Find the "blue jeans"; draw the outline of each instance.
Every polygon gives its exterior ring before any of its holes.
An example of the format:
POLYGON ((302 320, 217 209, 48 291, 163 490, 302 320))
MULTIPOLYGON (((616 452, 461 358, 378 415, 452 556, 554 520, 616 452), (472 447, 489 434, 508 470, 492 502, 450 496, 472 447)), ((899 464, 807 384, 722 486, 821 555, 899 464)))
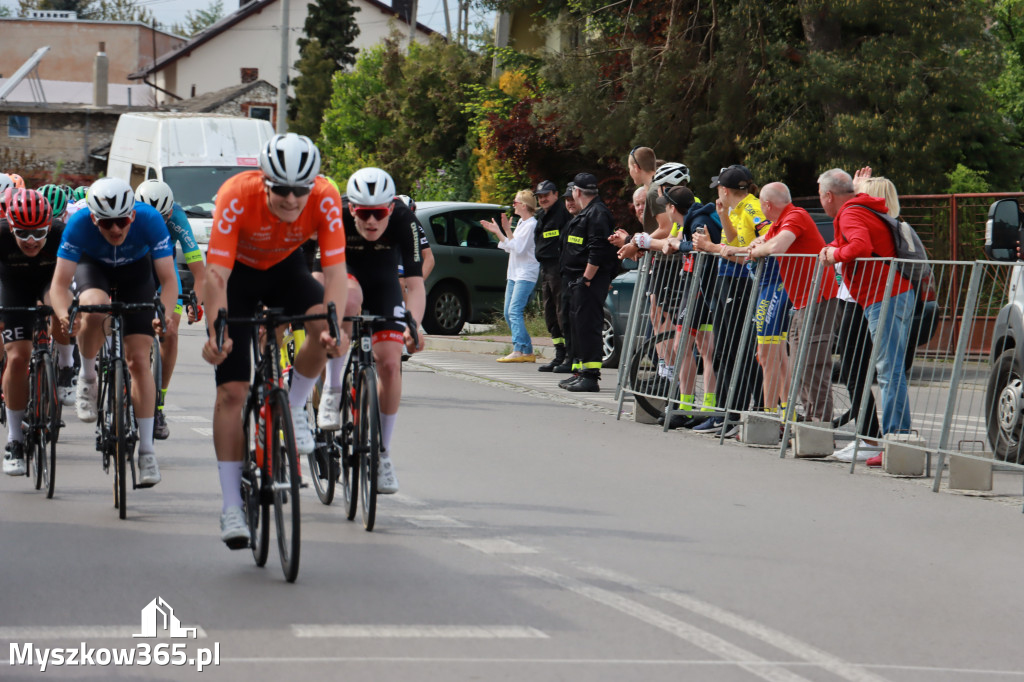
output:
POLYGON ((504 302, 504 318, 511 331, 513 343, 513 350, 526 354, 532 354, 533 350, 531 339, 526 329, 524 318, 524 311, 537 281, 516 280, 508 280, 504 302))
POLYGON ((909 431, 911 426, 910 411, 907 382, 904 362, 915 305, 915 295, 912 290, 890 298, 886 329, 878 329, 884 301, 867 306, 864 311, 874 344, 878 350, 876 368, 882 403, 882 430, 884 434, 909 431))

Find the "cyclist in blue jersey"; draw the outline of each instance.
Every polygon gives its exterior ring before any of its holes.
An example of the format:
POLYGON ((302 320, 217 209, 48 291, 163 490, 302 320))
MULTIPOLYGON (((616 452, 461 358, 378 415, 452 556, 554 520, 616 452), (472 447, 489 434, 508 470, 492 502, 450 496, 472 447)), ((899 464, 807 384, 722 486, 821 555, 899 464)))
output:
MULTIPOLYGON (((127 303, 152 301, 156 288, 153 276, 155 270, 161 288, 161 301, 166 311, 172 309, 177 299, 176 277, 169 232, 159 212, 147 204, 135 201, 134 192, 126 181, 115 178, 102 178, 91 186, 87 200, 87 209, 74 214, 65 226, 50 293, 52 305, 65 330, 77 335, 82 364, 76 391, 76 410, 81 421, 94 422, 97 416, 97 390, 96 357, 105 340, 103 314, 86 314, 76 317, 75 329, 69 329, 70 285, 74 278, 82 305, 105 305, 113 299, 127 303)), ((160 482, 161 478, 154 452, 153 438, 155 390, 149 359, 153 335, 164 331, 153 314, 142 312, 124 316, 125 355, 132 381, 132 394, 139 431, 139 487, 150 487, 160 482)))
MULTIPOLYGON (((163 217, 172 239, 172 248, 176 248, 174 243, 180 244, 186 264, 194 278, 193 289, 199 297, 203 289, 205 274, 203 256, 184 210, 174 199, 171 187, 162 181, 151 179, 143 182, 136 188, 135 199, 153 206, 163 217)), ((160 347, 162 366, 161 385, 156 388, 159 392, 154 425, 154 438, 162 440, 169 437, 169 430, 163 411, 165 398, 176 363, 178 344, 178 333, 183 307, 179 302, 167 316, 167 328, 162 338, 160 347)), ((187 314, 189 324, 202 320, 202 307, 195 311, 188 309, 187 314)), ((179 295, 184 293, 179 272, 175 267, 179 295)))

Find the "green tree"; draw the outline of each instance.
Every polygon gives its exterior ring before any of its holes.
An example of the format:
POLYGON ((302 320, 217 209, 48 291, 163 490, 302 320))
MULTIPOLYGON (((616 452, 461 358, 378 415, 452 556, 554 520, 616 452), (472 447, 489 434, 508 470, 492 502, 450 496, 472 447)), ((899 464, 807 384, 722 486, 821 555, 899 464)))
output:
POLYGON ((140 5, 139 0, 98 0, 91 13, 90 19, 111 21, 136 22, 152 25, 156 23, 153 13, 148 9, 140 5))
POLYGON ((313 137, 319 136, 324 111, 330 103, 331 87, 330 77, 336 70, 355 64, 357 49, 351 45, 360 32, 355 19, 357 9, 350 0, 319 0, 308 5, 308 13, 304 28, 305 36, 297 41, 300 57, 296 65, 299 74, 293 81, 295 96, 290 102, 288 112, 289 126, 297 132, 313 137))
POLYGON ((4 17, 4 18, 12 16, 12 12, 11 8, 6 5, 0 5, 0 17, 4 17))
POLYGON ((175 24, 171 30, 176 34, 188 37, 192 37, 215 23, 224 17, 224 7, 223 0, 213 0, 206 9, 201 9, 194 12, 188 10, 183 24, 175 24))

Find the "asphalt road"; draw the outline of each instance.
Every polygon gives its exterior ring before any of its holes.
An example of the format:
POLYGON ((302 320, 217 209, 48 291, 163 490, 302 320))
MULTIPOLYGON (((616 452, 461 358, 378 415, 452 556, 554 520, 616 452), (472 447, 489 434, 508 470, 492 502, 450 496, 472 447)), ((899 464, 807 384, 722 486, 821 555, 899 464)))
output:
POLYGON ((91 428, 70 418, 60 445, 56 497, 48 501, 25 480, 0 477, 0 652, 0 680, 72 679, 351 680, 567 680, 976 681, 1024 679, 1024 650, 1019 646, 1024 588, 1016 574, 1024 563, 1024 523, 1018 506, 958 495, 934 494, 922 483, 832 463, 777 459, 776 453, 615 420, 610 381, 602 394, 577 399, 548 388, 553 379, 528 366, 493 366, 493 357, 430 352, 406 365, 405 395, 393 447, 402 493, 381 500, 376 531, 369 533, 304 491, 301 570, 296 585, 283 582, 274 545, 266 568, 256 568, 248 551, 229 552, 219 541, 220 494, 209 432, 213 389, 212 372, 198 360, 199 336, 188 330, 168 403, 172 437, 158 446, 164 481, 152 490, 129 491, 127 520, 119 521, 111 502, 111 478, 102 471, 91 428), (217 649, 220 663, 201 672, 175 666, 70 666, 10 665, 30 644, 34 654, 59 648, 99 650, 182 644, 186 662, 201 648, 217 649), (196 627, 199 638, 146 638, 141 612, 159 596, 183 628, 196 627))

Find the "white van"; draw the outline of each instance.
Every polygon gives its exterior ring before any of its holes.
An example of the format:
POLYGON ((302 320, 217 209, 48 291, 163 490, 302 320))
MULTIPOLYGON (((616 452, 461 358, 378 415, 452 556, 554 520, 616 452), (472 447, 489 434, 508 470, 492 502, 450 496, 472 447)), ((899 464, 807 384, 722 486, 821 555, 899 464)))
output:
POLYGON ((159 179, 171 185, 175 199, 185 210, 198 242, 204 246, 209 240, 215 194, 226 179, 240 172, 258 168, 259 151, 275 133, 268 120, 223 115, 158 112, 121 114, 111 144, 106 175, 127 180, 134 189, 145 179, 159 179))

